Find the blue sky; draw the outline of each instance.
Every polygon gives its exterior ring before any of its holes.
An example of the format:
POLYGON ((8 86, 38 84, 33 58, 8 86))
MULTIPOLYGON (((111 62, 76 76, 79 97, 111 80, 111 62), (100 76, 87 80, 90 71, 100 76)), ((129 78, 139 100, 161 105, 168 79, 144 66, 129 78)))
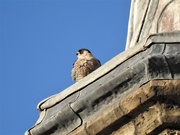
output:
POLYGON ((36 109, 37 104, 44 99, 65 89, 74 83, 71 78, 72 63, 76 60, 76 51, 81 48, 87 48, 101 61, 102 65, 118 54, 125 50, 125 46, 127 33, 130 5, 130 0, 0 0, 0 135, 21 135, 28 129, 33 126, 39 117, 39 113, 36 109))

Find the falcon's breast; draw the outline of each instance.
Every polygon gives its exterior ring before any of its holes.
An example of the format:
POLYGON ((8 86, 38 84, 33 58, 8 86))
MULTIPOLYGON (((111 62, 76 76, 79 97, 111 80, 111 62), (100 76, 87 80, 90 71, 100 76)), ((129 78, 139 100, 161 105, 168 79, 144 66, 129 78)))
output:
POLYGON ((78 59, 74 62, 72 72, 72 79, 76 81, 76 82, 80 80, 95 70, 101 66, 101 64, 99 60, 95 58, 93 58, 89 60, 83 59, 78 59))

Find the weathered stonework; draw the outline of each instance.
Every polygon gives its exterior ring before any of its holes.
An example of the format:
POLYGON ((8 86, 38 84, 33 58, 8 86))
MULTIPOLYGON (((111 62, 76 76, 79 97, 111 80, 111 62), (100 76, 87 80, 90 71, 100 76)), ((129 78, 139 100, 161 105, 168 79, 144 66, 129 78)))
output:
POLYGON ((156 81, 151 81, 145 84, 125 97, 123 97, 120 101, 106 109, 99 115, 74 131, 68 135, 93 135, 97 134, 102 135, 138 135, 155 134, 153 135, 161 134, 165 135, 165 134, 169 135, 170 132, 174 132, 179 133, 180 131, 172 129, 180 128, 180 99, 176 99, 180 94, 180 80, 154 80, 156 81), (171 127, 171 131, 167 130, 171 127))
POLYGON ((144 39, 145 39, 150 35, 160 33, 168 32, 172 32, 180 30, 180 0, 132 0, 130 16, 129 23, 127 41, 126 45, 126 49, 127 49, 133 46, 137 45, 137 43, 144 39))
POLYGON ((151 35, 146 42, 142 42, 137 46, 135 46, 124 53, 120 54, 104 65, 83 79, 64 91, 48 98, 38 104, 38 109, 40 112, 40 118, 33 127, 26 132, 27 135, 44 135, 48 134, 53 135, 64 135, 68 134, 91 135, 97 134, 102 135, 118 134, 135 135, 141 135, 146 134, 153 135, 160 134, 164 129, 178 130, 179 126, 180 110, 179 112, 180 98, 179 99, 180 91, 180 32, 174 32, 172 33, 167 33, 151 35))
POLYGON ((167 129, 165 130, 158 135, 180 135, 180 130, 173 130, 167 129))

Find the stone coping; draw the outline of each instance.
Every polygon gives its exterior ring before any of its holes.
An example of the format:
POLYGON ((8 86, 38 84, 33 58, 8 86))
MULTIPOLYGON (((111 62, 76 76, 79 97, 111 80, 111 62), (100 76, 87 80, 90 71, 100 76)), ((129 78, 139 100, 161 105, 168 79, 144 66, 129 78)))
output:
POLYGON ((94 118, 99 114, 112 103, 116 102, 144 84, 152 80, 167 80, 180 79, 180 56, 180 33, 178 30, 177 32, 156 34, 150 36, 140 43, 133 47, 125 51, 118 55, 98 69, 80 81, 71 86, 63 91, 44 100, 39 103, 37 108, 40 112, 40 116, 38 120, 34 126, 25 133, 27 135, 45 134, 52 132, 58 132, 62 134, 66 134, 71 132, 83 124, 94 118))
POLYGON ((125 61, 133 56, 138 53, 145 50, 153 43, 173 43, 180 42, 180 31, 176 31, 178 32, 168 33, 163 33, 151 35, 147 38, 146 38, 135 46, 121 53, 113 58, 109 61, 103 65, 98 69, 80 81, 71 86, 59 93, 55 95, 49 97, 40 102, 37 107, 38 110, 43 110, 53 106, 54 105, 59 102, 66 98, 68 96, 82 89, 88 85, 88 84, 92 83, 98 79, 99 78, 103 76, 125 61))

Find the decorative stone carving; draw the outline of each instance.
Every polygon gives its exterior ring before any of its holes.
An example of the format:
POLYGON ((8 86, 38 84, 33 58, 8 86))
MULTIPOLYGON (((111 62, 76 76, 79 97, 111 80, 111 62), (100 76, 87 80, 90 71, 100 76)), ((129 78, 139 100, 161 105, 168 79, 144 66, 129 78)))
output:
POLYGON ((134 46, 143 39, 148 37, 150 35, 160 33, 164 33, 178 31, 180 30, 180 0, 132 0, 131 7, 129 23, 127 40, 126 49, 130 48, 130 47, 134 46))
POLYGON ((165 130, 161 133, 158 135, 180 135, 180 130, 173 130, 167 129, 165 130))

